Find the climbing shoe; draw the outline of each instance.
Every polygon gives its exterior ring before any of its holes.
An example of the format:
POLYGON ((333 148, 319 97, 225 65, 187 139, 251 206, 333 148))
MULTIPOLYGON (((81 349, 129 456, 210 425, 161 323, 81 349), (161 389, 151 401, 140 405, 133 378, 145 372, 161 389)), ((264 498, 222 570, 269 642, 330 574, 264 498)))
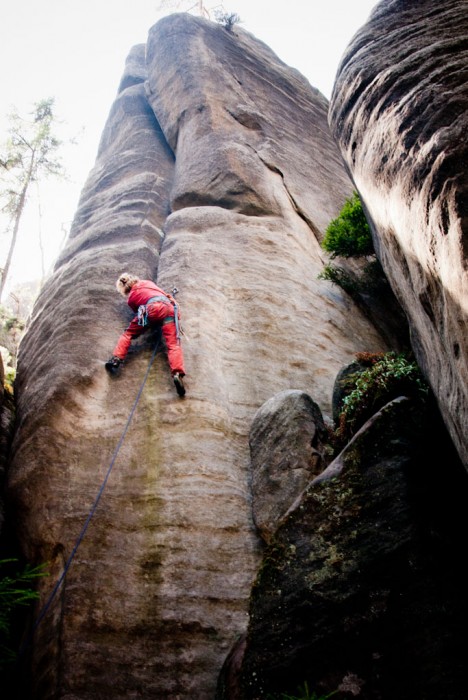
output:
POLYGON ((113 356, 105 363, 105 367, 108 372, 113 375, 117 374, 118 371, 123 361, 119 358, 115 356, 113 356))
POLYGON ((173 375, 173 379, 176 389, 177 392, 180 397, 183 397, 186 393, 182 377, 178 372, 173 375))

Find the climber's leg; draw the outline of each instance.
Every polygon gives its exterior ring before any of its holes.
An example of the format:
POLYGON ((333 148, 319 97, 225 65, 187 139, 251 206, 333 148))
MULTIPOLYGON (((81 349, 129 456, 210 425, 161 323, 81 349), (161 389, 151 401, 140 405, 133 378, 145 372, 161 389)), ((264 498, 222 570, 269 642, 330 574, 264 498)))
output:
POLYGON ((173 317, 172 319, 166 318, 162 326, 162 330, 167 349, 168 360, 171 372, 173 376, 177 373, 183 377, 185 374, 184 361, 182 348, 177 338, 176 327, 173 317))

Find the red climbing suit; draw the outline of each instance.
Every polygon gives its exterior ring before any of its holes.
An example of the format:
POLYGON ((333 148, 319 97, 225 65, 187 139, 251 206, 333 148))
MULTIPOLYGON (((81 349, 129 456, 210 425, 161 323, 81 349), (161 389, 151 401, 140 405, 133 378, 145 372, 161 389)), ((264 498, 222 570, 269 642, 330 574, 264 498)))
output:
POLYGON ((183 353, 177 336, 177 332, 174 315, 174 307, 166 293, 150 280, 139 280, 132 288, 128 296, 128 304, 137 315, 132 320, 127 328, 120 337, 113 351, 113 355, 123 360, 127 354, 132 340, 147 330, 148 326, 139 325, 137 312, 141 305, 147 305, 147 317, 149 325, 162 325, 162 332, 166 343, 169 366, 173 375, 176 371, 185 376, 183 353), (165 296, 168 301, 158 300, 147 304, 148 300, 159 296, 165 296))

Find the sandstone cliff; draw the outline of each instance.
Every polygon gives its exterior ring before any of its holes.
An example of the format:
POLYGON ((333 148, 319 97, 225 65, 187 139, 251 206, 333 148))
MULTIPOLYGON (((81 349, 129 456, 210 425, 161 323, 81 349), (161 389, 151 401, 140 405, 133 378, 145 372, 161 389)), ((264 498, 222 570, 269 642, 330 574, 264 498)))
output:
POLYGON ((107 377, 103 365, 129 316, 113 285, 122 268, 156 279, 163 288, 179 287, 185 332, 183 343, 187 364, 187 397, 181 401, 175 394, 163 355, 158 355, 103 498, 58 596, 37 630, 33 650, 33 698, 91 699, 112 698, 213 698, 218 672, 235 638, 246 629, 248 598, 262 550, 251 516, 248 435, 253 414, 272 395, 291 388, 306 391, 329 416, 333 382, 338 371, 359 350, 386 350, 386 343, 345 294, 316 278, 324 263, 319 241, 327 222, 336 215, 353 188, 327 126, 328 103, 299 73, 283 64, 266 46, 239 28, 231 32, 200 18, 175 14, 150 29, 147 45, 133 49, 102 137, 96 164, 84 188, 69 240, 52 277, 40 295, 20 351, 18 367, 18 421, 7 493, 17 509, 19 536, 30 561, 50 561, 52 576, 43 583, 42 605, 62 570, 93 502, 126 421, 150 357, 151 338, 141 342, 117 380, 107 377))
MULTIPOLYGON (((216 700, 259 700, 283 690, 293 696, 302 682, 319 695, 367 700, 462 699, 466 694, 464 639, 468 615, 466 600, 467 575, 459 554, 467 535, 467 400, 466 155, 467 2, 391 1, 380 3, 344 53, 331 105, 330 124, 372 221, 375 246, 389 279, 408 316, 414 350, 434 390, 444 418, 464 465, 450 445, 437 412, 400 396, 384 406, 364 424, 330 465, 298 491, 294 500, 290 494, 272 503, 275 483, 264 489, 263 484, 284 479, 285 463, 292 470, 311 458, 311 446, 294 438, 300 420, 308 435, 320 435, 321 418, 316 410, 291 411, 298 398, 287 391, 268 401, 254 417, 251 434, 255 518, 268 545, 252 591, 248 631, 232 649, 220 677, 216 700), (266 417, 271 431, 265 438, 266 417)), ((287 483, 294 489, 292 475, 287 483)))
POLYGON ((405 3, 393 0, 377 4, 369 21, 356 35, 344 54, 339 70, 331 103, 330 124, 373 224, 376 248, 388 278, 409 319, 414 351, 431 384, 460 455, 468 466, 468 345, 467 212, 468 190, 466 165, 468 158, 467 147, 468 5, 466 0, 426 0, 405 3))

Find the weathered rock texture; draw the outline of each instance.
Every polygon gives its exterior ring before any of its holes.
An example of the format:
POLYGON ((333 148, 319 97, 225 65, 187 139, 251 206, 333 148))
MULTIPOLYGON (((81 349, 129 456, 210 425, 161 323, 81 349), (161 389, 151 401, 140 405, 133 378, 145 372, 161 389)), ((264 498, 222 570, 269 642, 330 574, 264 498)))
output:
POLYGON ((262 537, 267 542, 277 529, 279 521, 313 477, 323 471, 326 465, 326 452, 325 443, 328 437, 320 409, 305 392, 289 390, 282 392, 268 400, 254 416, 249 438, 252 478, 252 509, 254 522, 262 537))
POLYGON ((252 522, 248 440, 251 418, 271 395, 290 389, 306 390, 328 414, 336 371, 359 350, 384 350, 386 344, 345 294, 316 278, 323 265, 319 241, 326 223, 338 213, 352 186, 327 128, 327 102, 300 74, 284 65, 267 47, 242 30, 227 32, 223 27, 188 15, 171 15, 152 28, 147 45, 133 50, 100 144, 97 161, 82 194, 70 239, 37 303, 20 352, 18 376, 18 423, 8 491, 17 508, 20 539, 30 559, 51 562, 52 576, 43 583, 43 601, 63 567, 95 497, 127 419, 151 355, 147 339, 131 357, 118 380, 109 378, 102 367, 129 315, 113 284, 122 267, 153 278, 165 289, 177 284, 183 317, 188 393, 184 401, 177 398, 163 356, 157 358, 101 502, 52 608, 38 628, 33 653, 33 697, 79 699, 115 698, 213 698, 218 672, 234 639, 246 629, 248 598, 259 559, 259 539, 252 522))
POLYGON ((321 697, 338 690, 337 698, 359 697, 363 700, 410 700, 414 698, 462 700, 466 693, 464 638, 468 615, 466 599, 467 574, 459 559, 468 526, 464 504, 468 488, 468 477, 450 444, 440 418, 421 412, 406 398, 400 396, 372 417, 328 468, 306 487, 269 543, 251 598, 249 631, 230 658, 219 685, 217 698, 259 700, 282 690, 294 695, 304 682, 321 697), (440 479, 442 461, 445 477, 440 479))
POLYGON ((377 5, 368 22, 355 36, 342 59, 331 103, 330 124, 373 223, 374 238, 379 257, 395 292, 408 316, 414 351, 432 386, 453 439, 464 462, 468 465, 468 344, 468 294, 467 269, 468 183, 467 172, 468 92, 468 5, 466 0, 425 0, 405 2, 394 0, 377 5))

